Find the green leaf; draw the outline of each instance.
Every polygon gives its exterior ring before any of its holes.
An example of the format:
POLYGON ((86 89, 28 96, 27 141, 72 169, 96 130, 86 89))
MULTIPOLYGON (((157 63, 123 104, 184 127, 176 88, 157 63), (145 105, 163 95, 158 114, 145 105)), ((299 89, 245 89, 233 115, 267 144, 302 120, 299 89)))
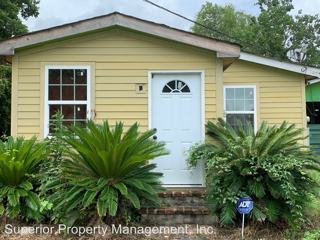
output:
POLYGON ((125 196, 129 193, 128 192, 126 185, 123 183, 119 182, 115 184, 114 187, 118 189, 123 196, 125 196))
POLYGON ((84 196, 82 201, 84 209, 85 208, 86 208, 90 205, 91 205, 94 199, 98 193, 97 191, 93 191, 89 190, 88 192, 87 190, 84 196))
POLYGON ((12 191, 8 194, 8 200, 9 204, 13 207, 17 206, 19 202, 19 194, 15 191, 14 190, 12 191))
POLYGON ((269 200, 266 203, 266 215, 269 221, 270 221, 274 223, 278 220, 281 206, 280 205, 277 201, 269 200))
POLYGON ((28 181, 23 181, 20 185, 20 187, 27 191, 29 191, 33 189, 33 185, 28 181))
POLYGON ((99 198, 97 202, 97 207, 98 215, 101 217, 106 216, 106 214, 108 206, 107 200, 105 200, 101 198, 99 198))
POLYGON ((133 204, 133 205, 136 209, 140 209, 141 205, 140 207, 140 201, 138 197, 134 192, 130 191, 129 190, 127 195, 124 196, 133 204))
POLYGON ((41 205, 40 200, 37 194, 33 193, 34 192, 29 192, 28 195, 27 199, 26 197, 26 202, 27 204, 32 210, 37 211, 40 209, 41 205))
POLYGON ((252 209, 252 214, 255 218, 256 219, 259 221, 260 221, 264 222, 266 218, 266 215, 258 208, 260 207, 254 206, 253 211, 252 209))
POLYGON ((116 216, 117 211, 118 207, 118 192, 116 191, 112 188, 110 188, 110 199, 108 201, 108 207, 109 215, 112 216, 116 216))
POLYGON ((262 182, 257 181, 253 181, 249 183, 249 189, 250 193, 254 195, 258 198, 261 198, 265 196, 265 192, 264 185, 262 182))
POLYGON ((5 211, 5 209, 2 202, 1 204, 0 202, 0 215, 3 215, 5 211))
POLYGON ((15 205, 17 206, 8 206, 7 208, 8 216, 11 218, 15 218, 19 215, 20 211, 20 205, 15 205))
POLYGON ((227 225, 233 223, 233 219, 234 219, 236 215, 235 212, 235 206, 233 204, 229 203, 227 203, 222 209, 220 222, 222 223, 220 224, 227 225))

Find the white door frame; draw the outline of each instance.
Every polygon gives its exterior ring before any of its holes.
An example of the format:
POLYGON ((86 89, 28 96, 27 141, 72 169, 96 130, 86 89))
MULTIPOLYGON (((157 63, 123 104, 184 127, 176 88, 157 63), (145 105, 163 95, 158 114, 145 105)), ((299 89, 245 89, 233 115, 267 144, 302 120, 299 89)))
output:
MULTIPOLYGON (((199 74, 200 76, 200 91, 201 97, 200 95, 201 119, 201 141, 204 142, 205 138, 205 71, 203 70, 151 70, 149 71, 148 72, 148 128, 152 130, 152 75, 155 74, 199 74)), ((203 172, 204 174, 203 173, 202 185, 167 185, 170 187, 205 187, 205 172, 203 172)))

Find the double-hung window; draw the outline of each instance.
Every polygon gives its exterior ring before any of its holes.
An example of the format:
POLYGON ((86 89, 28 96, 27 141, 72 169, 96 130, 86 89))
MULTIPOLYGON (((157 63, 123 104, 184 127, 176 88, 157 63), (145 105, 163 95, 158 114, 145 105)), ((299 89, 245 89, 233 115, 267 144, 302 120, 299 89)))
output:
POLYGON ((86 66, 46 66, 46 90, 45 99, 46 103, 45 114, 45 136, 51 133, 52 129, 50 129, 54 114, 59 111, 64 115, 63 124, 67 126, 81 125, 85 125, 89 116, 90 82, 90 68, 86 66))
POLYGON ((256 129, 256 86, 224 86, 224 106, 225 116, 226 122, 230 124, 231 126, 236 127, 239 122, 243 124, 249 123, 256 129))

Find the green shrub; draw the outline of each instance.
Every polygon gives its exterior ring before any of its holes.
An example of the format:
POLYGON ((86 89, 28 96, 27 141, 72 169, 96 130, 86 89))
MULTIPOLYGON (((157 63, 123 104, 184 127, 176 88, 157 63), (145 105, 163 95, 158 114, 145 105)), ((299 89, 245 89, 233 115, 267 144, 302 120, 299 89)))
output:
POLYGON ((34 181, 38 166, 41 160, 45 158, 46 155, 45 144, 36 142, 36 138, 32 138, 31 140, 25 140, 21 138, 16 139, 9 137, 6 142, 0 141, 0 215, 12 218, 16 218, 20 215, 21 218, 38 220, 40 216, 40 212, 41 202, 35 190, 34 181))
POLYGON ((285 122, 279 126, 268 126, 264 121, 256 133, 250 125, 241 125, 235 130, 223 120, 219 119, 217 123, 207 122, 207 134, 213 139, 213 143, 197 146, 190 151, 189 162, 194 165, 199 161, 205 161, 207 176, 208 200, 214 213, 218 214, 222 224, 232 224, 237 217, 235 206, 238 197, 251 196, 254 201, 254 209, 250 216, 254 220, 276 222, 280 220, 296 225, 303 222, 305 209, 316 186, 316 182, 309 176, 309 169, 320 171, 320 166, 319 162, 308 148, 298 143, 304 140, 302 136, 303 130, 285 122))
POLYGON ((305 232, 304 236, 303 236, 302 240, 319 240, 320 238, 320 229, 316 229, 314 230, 313 230, 305 232))
POLYGON ((61 164, 63 157, 63 155, 66 150, 66 144, 61 144, 61 140, 60 140, 63 135, 64 128, 62 124, 63 120, 63 116, 61 112, 57 112, 53 117, 53 121, 51 122, 50 129, 52 129, 50 136, 45 139, 46 145, 49 153, 42 163, 40 164, 39 177, 38 175, 39 182, 40 198, 43 203, 43 207, 42 211, 44 216, 44 221, 50 221, 51 216, 52 212, 53 203, 46 197, 54 192, 53 191, 49 191, 45 188, 48 183, 59 182, 61 173, 61 164))
MULTIPOLYGON (((9 65, 1 65, 0 63, 0 103, 1 101, 0 110, 0 138, 4 135, 10 135, 10 125, 11 105, 11 66, 9 65)), ((1 60, 0 58, 0 62, 1 64, 1 60)))
POLYGON ((95 209, 99 217, 110 216, 112 217, 122 215, 118 210, 120 205, 132 206, 138 210, 141 206, 141 201, 148 201, 156 204, 158 200, 157 192, 163 190, 160 181, 161 173, 154 172, 155 165, 147 162, 157 157, 166 154, 163 143, 155 142, 151 138, 155 131, 151 130, 141 134, 138 133, 138 125, 136 124, 130 127, 128 131, 124 133, 123 124, 118 122, 112 130, 109 126, 107 121, 100 125, 89 121, 86 128, 76 127, 64 132, 61 141, 68 146, 68 150, 64 159, 61 164, 61 175, 55 180, 47 182, 44 188, 47 191, 53 191, 49 198, 54 203, 54 220, 61 220, 70 225, 83 216, 89 216, 90 212, 95 209))

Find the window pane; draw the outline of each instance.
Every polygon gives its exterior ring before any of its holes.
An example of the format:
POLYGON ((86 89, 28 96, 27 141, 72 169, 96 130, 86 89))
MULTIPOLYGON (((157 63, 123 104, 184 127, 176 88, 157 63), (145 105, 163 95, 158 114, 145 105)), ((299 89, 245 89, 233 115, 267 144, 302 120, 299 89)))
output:
POLYGON ((162 91, 164 93, 170 93, 171 91, 171 89, 167 86, 165 86, 162 91))
POLYGON ((245 99, 254 99, 254 89, 252 88, 246 88, 245 91, 245 99))
POLYGON ((64 119, 74 119, 74 105, 62 105, 62 113, 64 117, 64 119))
POLYGON ((226 88, 226 99, 234 99, 235 97, 235 91, 234 90, 236 89, 232 88, 226 88))
POLYGON ((87 100, 87 87, 85 86, 77 86, 75 87, 76 89, 76 93, 75 100, 87 100))
POLYGON ((85 69, 78 69, 76 70, 75 71, 76 79, 75 83, 76 81, 76 84, 87 84, 87 70, 85 69))
POLYGON ((62 84, 74 84, 74 70, 70 69, 63 69, 62 72, 62 84))
POLYGON ((245 106, 243 105, 245 105, 244 100, 235 100, 235 111, 244 111, 245 110, 245 106))
POLYGON ((244 95, 245 91, 244 88, 235 88, 235 98, 238 99, 244 99, 244 95))
POLYGON ((62 86, 62 100, 74 100, 74 86, 62 86))
POLYGON ((167 86, 171 88, 172 90, 176 89, 176 81, 169 81, 171 82, 167 83, 167 86))
POLYGON ((253 127, 254 125, 254 114, 227 114, 226 117, 226 121, 234 128, 236 128, 240 122, 241 123, 243 124, 250 123, 253 127))
POLYGON ((75 108, 76 114, 76 119, 86 119, 87 112, 86 105, 76 105, 76 110, 75 108))
POLYGON ((235 101, 233 100, 226 100, 226 111, 234 111, 235 107, 234 108, 235 101))
POLYGON ((245 100, 245 111, 254 111, 255 110, 254 107, 254 100, 245 100))
POLYGON ((49 105, 49 118, 52 119, 54 114, 55 114, 59 111, 61 111, 61 105, 49 105))
POLYGON ((49 84, 60 84, 60 69, 49 69, 49 84))
POLYGON ((49 100, 60 100, 60 86, 49 86, 49 100))
POLYGON ((74 126, 74 120, 64 120, 63 123, 63 125, 69 127, 74 126))

